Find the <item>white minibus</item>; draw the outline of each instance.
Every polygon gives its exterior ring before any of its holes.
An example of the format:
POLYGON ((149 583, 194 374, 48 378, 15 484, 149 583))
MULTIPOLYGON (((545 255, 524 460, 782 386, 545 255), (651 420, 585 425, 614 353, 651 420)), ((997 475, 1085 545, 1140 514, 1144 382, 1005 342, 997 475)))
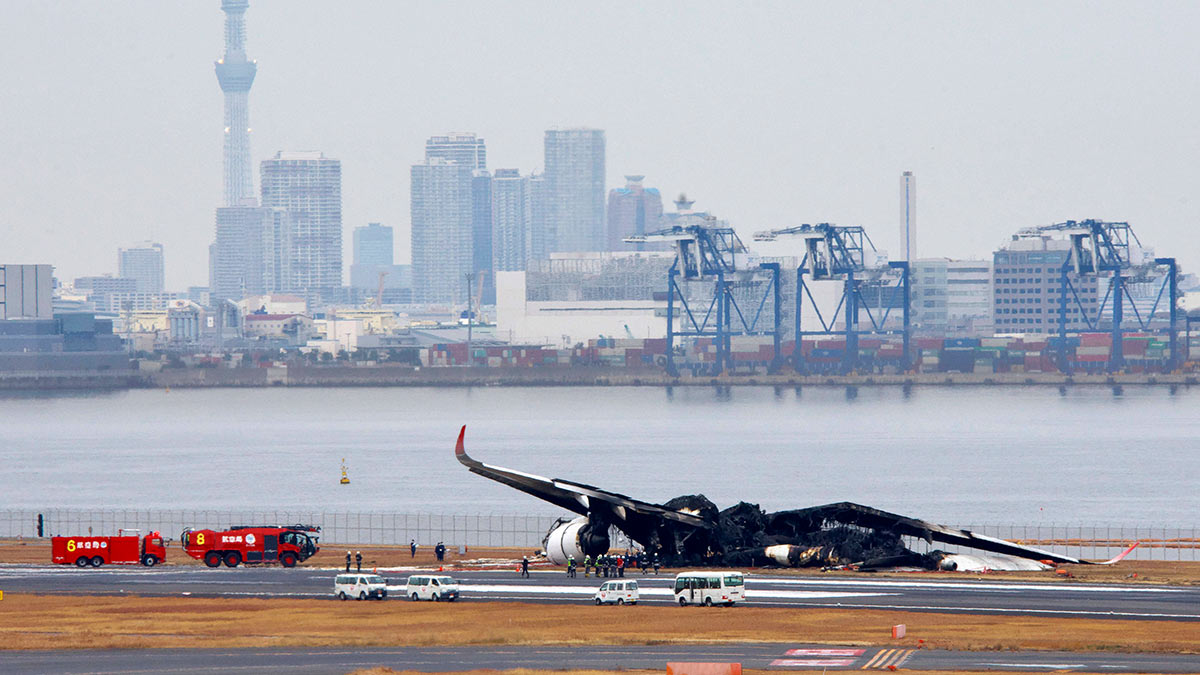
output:
POLYGON ((735 602, 744 600, 744 574, 734 571, 690 571, 678 574, 675 578, 674 593, 677 602, 682 606, 692 604, 710 606, 717 604, 732 606, 735 602))

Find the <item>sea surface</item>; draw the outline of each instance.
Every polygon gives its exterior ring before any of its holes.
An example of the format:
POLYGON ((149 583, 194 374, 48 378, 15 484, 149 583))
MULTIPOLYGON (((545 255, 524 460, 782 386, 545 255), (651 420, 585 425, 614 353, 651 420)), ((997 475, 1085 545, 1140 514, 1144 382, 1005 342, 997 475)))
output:
POLYGON ((123 508, 294 509, 456 514, 520 513, 557 514, 559 509, 470 473, 455 460, 452 447, 461 425, 467 424, 467 450, 478 460, 543 476, 572 479, 654 502, 701 492, 723 508, 743 499, 773 511, 847 500, 949 524, 1099 524, 1192 527, 1200 520, 1200 389, 1148 387, 1058 389, 1051 387, 824 388, 718 387, 486 388, 303 388, 146 390, 84 395, 6 395, 0 399, 0 509, 123 508), (350 486, 338 485, 343 457, 349 468, 350 486))

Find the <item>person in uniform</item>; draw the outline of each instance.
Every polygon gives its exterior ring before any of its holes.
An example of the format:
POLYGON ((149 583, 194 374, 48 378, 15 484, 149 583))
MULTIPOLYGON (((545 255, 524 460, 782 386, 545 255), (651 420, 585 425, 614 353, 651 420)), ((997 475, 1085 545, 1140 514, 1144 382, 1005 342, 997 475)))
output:
POLYGON ((521 568, 521 576, 526 578, 530 577, 528 569, 529 563, 527 557, 523 557, 521 568))
POLYGON ((576 578, 576 570, 575 572, 576 565, 574 557, 569 555, 567 563, 567 576, 570 578, 576 578))
POLYGON ((356 571, 361 572, 362 565, 362 561, 363 557, 360 551, 356 551, 355 555, 356 571))
POLYGON ((348 572, 350 571, 352 556, 350 551, 347 551, 345 559, 346 567, 345 571, 348 572))

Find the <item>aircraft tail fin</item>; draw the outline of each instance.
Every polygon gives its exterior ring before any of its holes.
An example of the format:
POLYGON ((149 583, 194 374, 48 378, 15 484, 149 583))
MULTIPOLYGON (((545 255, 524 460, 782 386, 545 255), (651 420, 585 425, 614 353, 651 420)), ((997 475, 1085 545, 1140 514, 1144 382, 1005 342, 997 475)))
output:
POLYGON ((455 451, 456 457, 462 458, 466 456, 464 439, 465 435, 466 425, 463 425, 457 440, 455 451))

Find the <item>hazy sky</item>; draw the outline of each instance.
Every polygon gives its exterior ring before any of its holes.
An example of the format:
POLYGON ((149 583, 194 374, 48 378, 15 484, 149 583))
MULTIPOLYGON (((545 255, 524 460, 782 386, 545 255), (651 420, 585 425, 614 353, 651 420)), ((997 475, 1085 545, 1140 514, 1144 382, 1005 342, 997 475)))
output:
MULTIPOLYGON (((641 173, 669 199, 683 191, 743 231, 821 221, 865 225, 878 247, 898 251, 899 175, 911 169, 917 177, 917 246, 921 256, 985 257, 1017 227, 1090 217, 1130 221, 1144 242, 1193 271, 1200 268, 1200 124, 1200 2, 828 2, 391 2, 347 0, 252 0, 247 16, 248 53, 260 66, 249 100, 255 165, 278 150, 316 149, 342 161, 346 264, 352 228, 375 220, 396 228, 398 262, 409 260, 409 165, 422 159, 424 138, 449 131, 475 131, 487 140, 489 168, 540 168, 543 131, 551 126, 591 126, 607 130, 608 187, 622 185, 625 173, 641 173)), ((9 166, 0 185, 0 262, 53 262, 62 278, 116 271, 116 249, 151 237, 165 245, 168 288, 205 284, 215 208, 221 200, 223 101, 212 67, 224 48, 220 0, 120 0, 64 2, 6 1, 5 36, 0 43, 1 151, 9 166)))

